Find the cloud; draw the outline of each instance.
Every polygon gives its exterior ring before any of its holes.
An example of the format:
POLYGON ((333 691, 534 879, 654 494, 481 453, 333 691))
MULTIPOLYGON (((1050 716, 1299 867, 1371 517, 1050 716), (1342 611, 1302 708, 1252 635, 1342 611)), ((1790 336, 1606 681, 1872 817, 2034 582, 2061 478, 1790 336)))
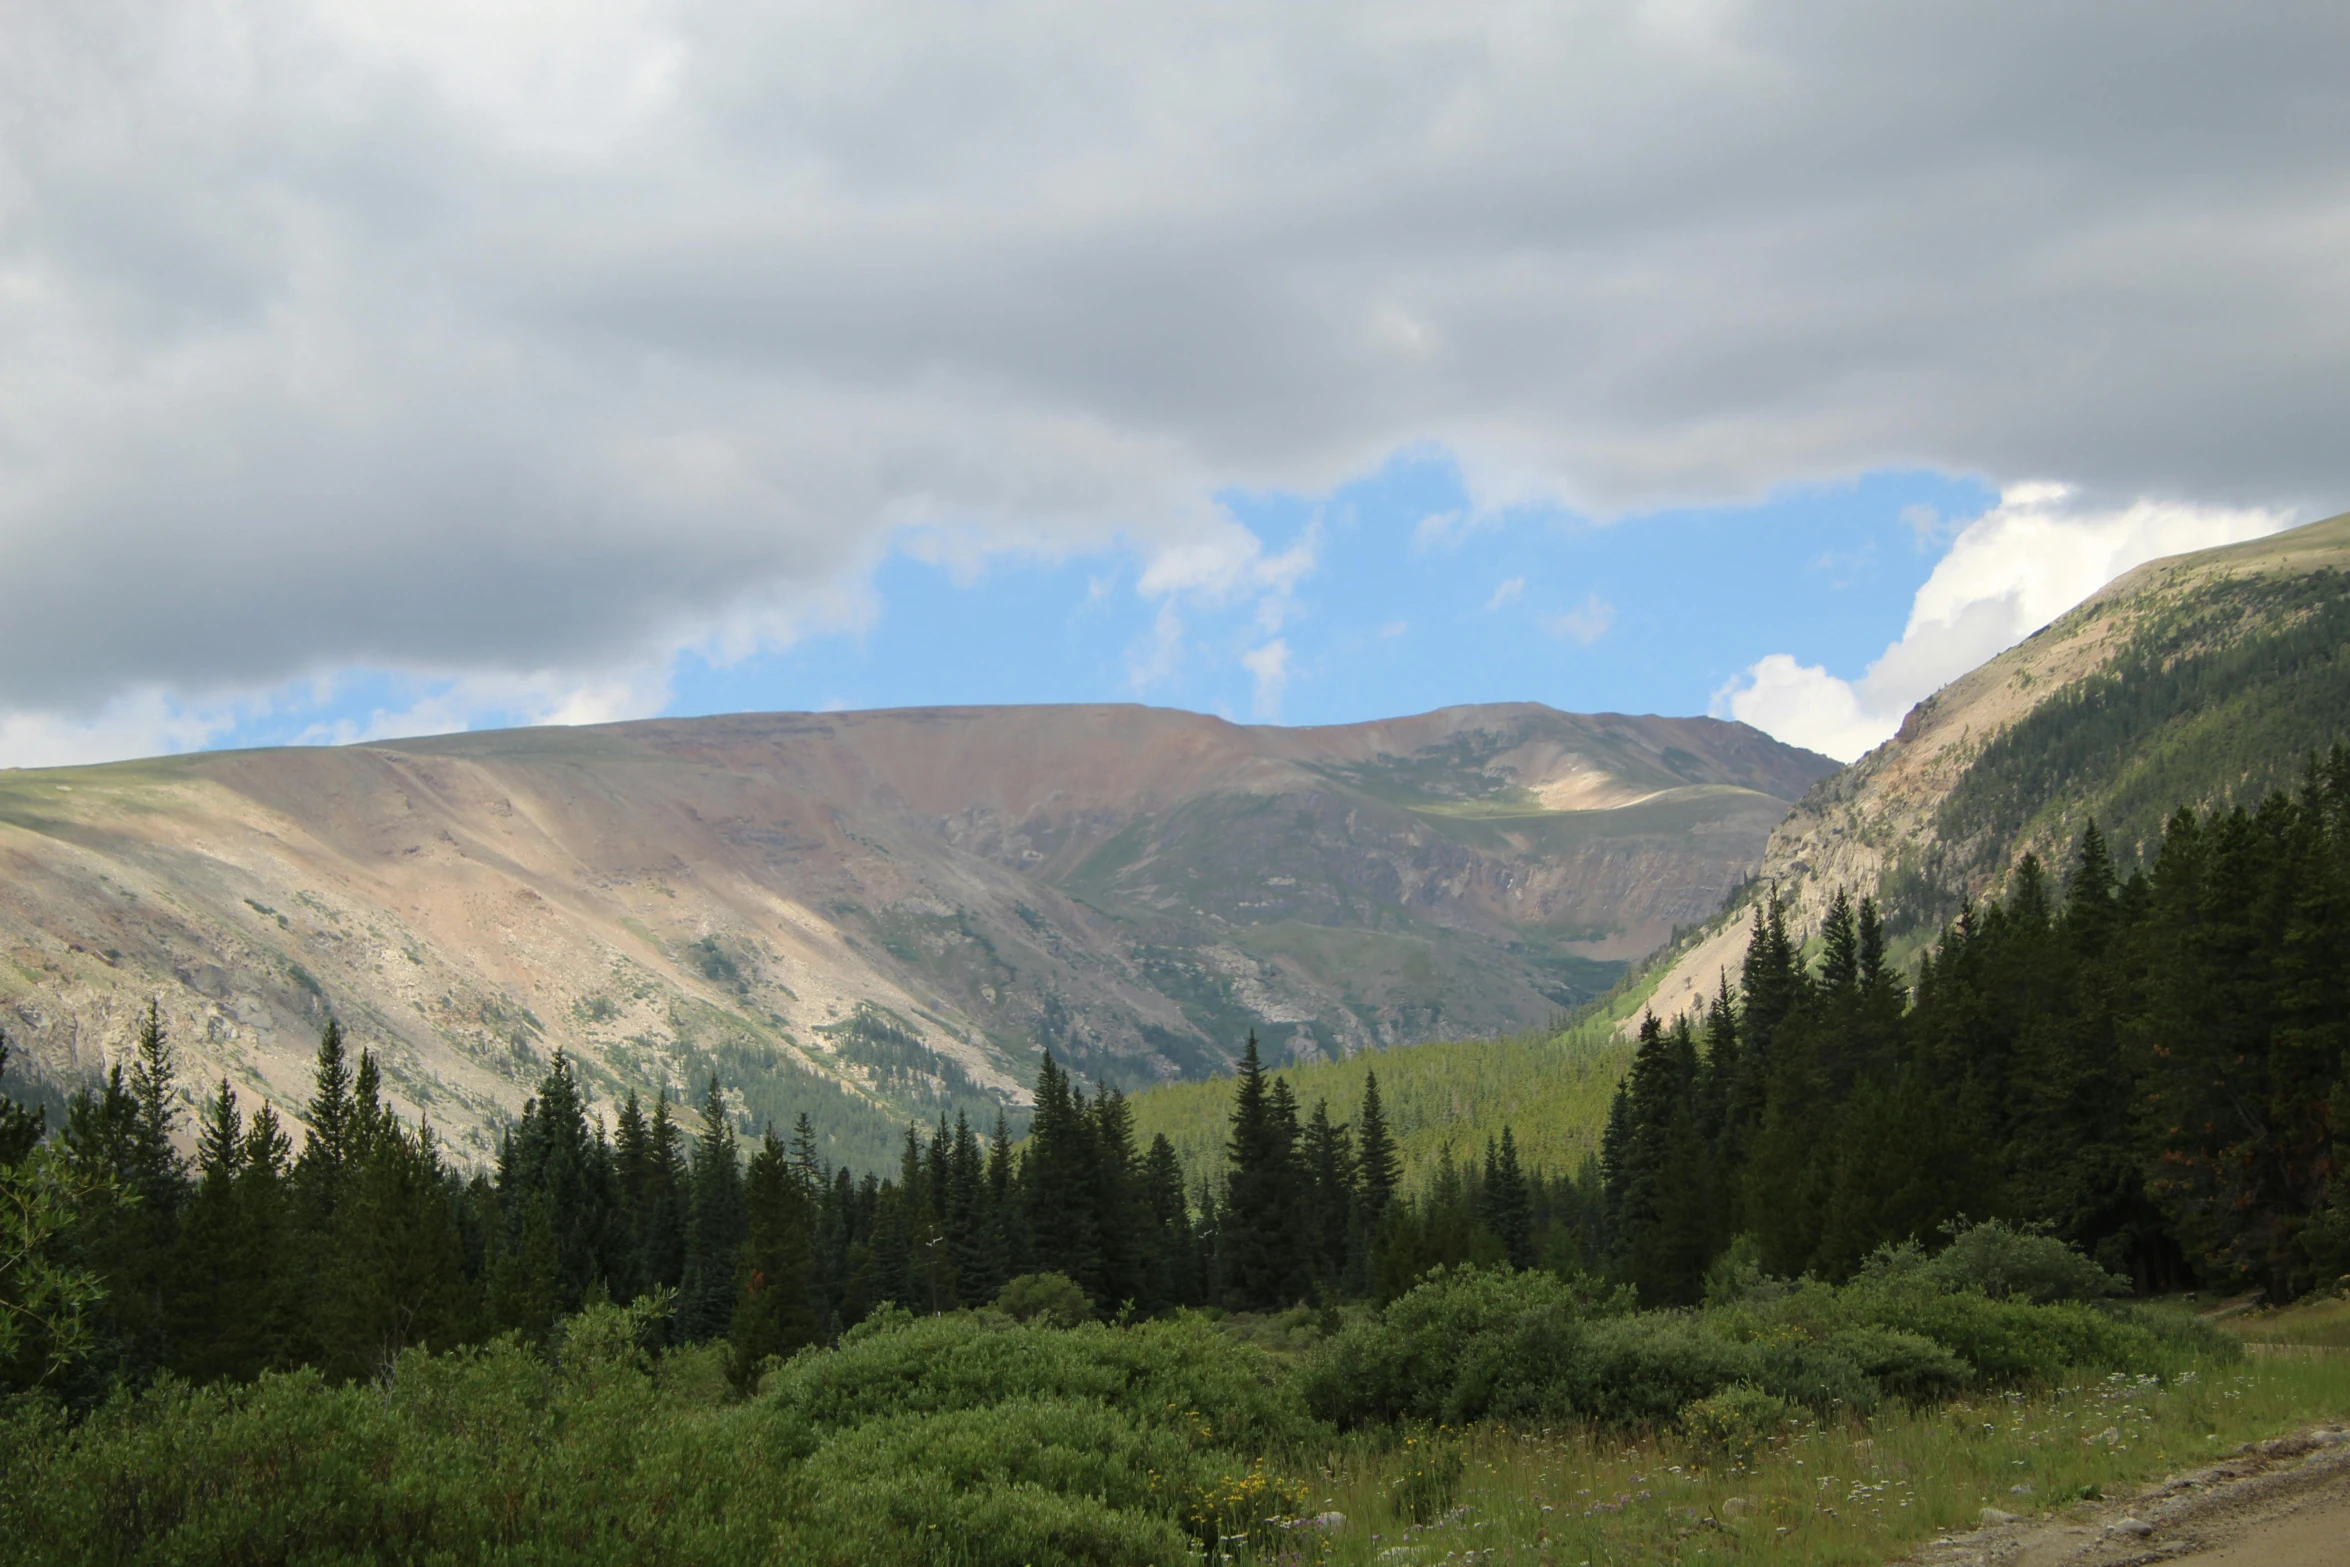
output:
POLYGON ((1510 577, 1500 582, 1489 597, 1484 607, 1487 612, 1492 612, 1522 599, 1526 580, 1522 577, 1510 577))
POLYGON ((966 563, 1004 549, 1058 554, 1122 539, 1203 594, 1223 571, 1268 570, 1204 499, 1232 485, 1316 491, 1431 443, 1457 456, 1478 506, 1422 530, 1433 548, 1505 497, 1541 496, 1605 515, 1898 465, 1987 474, 2066 473, 2097 497, 2157 494, 2283 510, 2350 494, 2350 456, 2327 412, 2350 373, 2350 337, 2309 328, 2350 314, 2350 102, 2333 84, 2349 25, 2337 7, 2272 8, 2253 18, 2167 0, 2135 8, 2125 43, 2099 10, 2004 3, 1527 6, 1409 0, 1257 6, 916 3, 846 25, 838 7, 693 0, 148 7, 97 1, 13 8, 0 65, 0 658, 0 715, 129 737, 109 714, 257 700, 284 683, 360 666, 415 680, 556 678, 789 644, 910 531, 946 530, 966 563))
POLYGON ((1405 620, 1394 620, 1382 624, 1378 629, 1377 635, 1382 640, 1395 638, 1406 634, 1409 629, 1409 622, 1405 620))
POLYGON ((1581 604, 1560 613, 1542 617, 1539 624, 1547 634, 1589 646, 1607 634, 1615 619, 1616 609, 1593 590, 1581 604))
POLYGON ((1712 711, 1752 724, 1788 742, 1848 761, 1890 738, 1912 705, 2050 622, 2129 569, 2148 560, 2262 536, 2288 524, 2289 515, 2268 510, 2207 508, 2143 501, 2118 509, 2079 508, 2074 493, 2059 484, 2026 484, 2008 488, 1997 507, 1965 526, 1916 596, 1904 634, 1852 682, 1779 652, 1764 657, 1715 693, 1712 711))
POLYGON ((1243 654, 1240 661, 1253 677, 1252 714, 1259 722, 1273 722, 1279 719, 1281 702, 1289 677, 1289 649, 1284 639, 1276 638, 1243 654))

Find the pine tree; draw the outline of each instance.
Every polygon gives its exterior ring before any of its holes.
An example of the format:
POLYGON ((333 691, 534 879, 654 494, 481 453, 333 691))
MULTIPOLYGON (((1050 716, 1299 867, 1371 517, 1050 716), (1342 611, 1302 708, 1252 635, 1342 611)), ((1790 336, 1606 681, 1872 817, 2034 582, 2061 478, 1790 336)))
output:
POLYGON ((1094 1233, 1099 1237, 1099 1299, 1110 1311, 1139 1300, 1148 1293, 1143 1238, 1144 1230, 1130 1112, 1122 1094, 1114 1088, 1098 1085, 1093 1104, 1090 1144, 1093 1156, 1094 1233))
POLYGON ((352 1117, 352 1077, 338 1020, 329 1018, 322 1033, 314 1066, 314 1093, 307 1109, 308 1136, 296 1167, 296 1181, 303 1187, 314 1211, 313 1222, 322 1224, 331 1213, 348 1149, 352 1117))
POLYGON ((1313 1284, 1325 1294, 1335 1294, 1344 1288, 1352 1238, 1357 1227, 1355 1192, 1359 1177, 1351 1130, 1345 1122, 1332 1122, 1326 1100, 1317 1100, 1300 1142, 1304 1228, 1313 1284))
POLYGON ((1250 1309, 1269 1309, 1298 1301, 1306 1287, 1296 1171, 1294 1102, 1285 1083, 1267 1080, 1253 1032, 1248 1036, 1238 1075, 1228 1152, 1230 1169, 1219 1237, 1219 1258, 1226 1294, 1233 1304, 1250 1309))
POLYGON ((679 1336, 686 1342, 702 1342, 726 1332, 731 1324, 738 1254, 747 1234, 742 1177, 734 1133, 722 1094, 713 1076, 702 1111, 702 1125, 692 1153, 686 1251, 676 1319, 679 1336))
POLYGON ((1401 1181, 1401 1160, 1386 1122, 1375 1071, 1366 1071, 1356 1139, 1360 1183, 1359 1203, 1365 1225, 1375 1232, 1401 1181))
POLYGON ((1511 1265, 1522 1270, 1534 1266, 1535 1257, 1530 1189, 1518 1156, 1511 1127, 1504 1125, 1497 1148, 1491 1149, 1483 1194, 1483 1220, 1501 1243, 1511 1265))
POLYGON ((1048 1050, 1040 1066, 1028 1147, 1020 1171, 1028 1255, 1022 1271, 1060 1272, 1093 1293, 1101 1287, 1101 1249, 1095 1226, 1096 1206, 1092 1186, 1096 1172, 1091 1127, 1082 1100, 1048 1050))
POLYGON ((190 1198, 180 1232, 171 1291, 172 1369, 194 1381, 209 1381, 243 1368, 220 1364, 233 1318, 245 1304, 240 1298, 243 1282, 238 1276, 236 1189, 246 1152, 246 1132, 233 1090, 225 1076, 207 1105, 198 1132, 198 1180, 190 1198))
POLYGON ((988 1183, 979 1144, 964 1113, 958 1111, 951 1136, 945 1172, 945 1209, 949 1256, 956 1277, 958 1299, 966 1306, 979 1306, 993 1300, 1003 1281, 1001 1247, 990 1221, 988 1183))
MULTIPOLYGON (((453 1193, 429 1127, 408 1132, 364 1092, 354 1098, 367 1112, 349 1145, 360 1151, 345 1165, 317 1299, 315 1329, 320 1364, 332 1375, 355 1379, 388 1379, 409 1347, 451 1347, 464 1340, 473 1311, 453 1193)), ((372 1059, 363 1054, 361 1078, 372 1059)))
MULTIPOLYGON (((508 1220, 507 1245, 520 1246, 525 1228, 543 1222, 552 1251, 551 1299, 558 1315, 574 1312, 596 1291, 610 1293, 616 1250, 616 1198, 610 1148, 588 1125, 584 1100, 568 1056, 559 1050, 505 1145, 499 1172, 499 1197, 508 1220)), ((362 1129, 382 1125, 380 1114, 355 1093, 350 1143, 361 1147, 373 1133, 362 1129)), ((731 1266, 721 1309, 732 1310, 731 1266)), ((372 1056, 362 1055, 361 1076, 372 1077, 372 1056)))
POLYGON ((821 1340, 821 1320, 810 1290, 812 1269, 811 1216, 807 1192, 788 1152, 769 1129, 749 1163, 743 1185, 747 1228, 740 1289, 730 1322, 728 1370, 737 1389, 750 1391, 764 1365, 821 1340))
POLYGON ((1205 1302, 1198 1243, 1185 1198, 1181 1165, 1172 1144, 1163 1133, 1155 1135, 1143 1161, 1140 1185, 1143 1211, 1147 1214, 1148 1230, 1149 1292, 1143 1303, 1146 1310, 1157 1311, 1205 1302))

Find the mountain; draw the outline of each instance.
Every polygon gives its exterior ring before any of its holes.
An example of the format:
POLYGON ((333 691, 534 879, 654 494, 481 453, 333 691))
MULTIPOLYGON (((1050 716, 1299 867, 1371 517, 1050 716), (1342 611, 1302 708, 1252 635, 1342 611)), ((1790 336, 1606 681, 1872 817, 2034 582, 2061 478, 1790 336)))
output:
MULTIPOLYGON (((1776 884, 1798 930, 1811 931, 1835 890, 1878 896, 1894 929, 1921 934, 2000 885, 2027 851, 2061 871, 2088 822, 2096 820, 2125 872, 2157 843, 2164 818, 2182 802, 2205 808, 2251 801, 2299 781, 2307 754, 2350 737, 2350 513, 2246 543, 2157 560, 2134 569, 2023 642, 1917 704, 1893 739, 1811 789, 1769 838, 1759 885, 1776 884)), ((1734 974, 1745 946, 1746 916, 1734 908, 1693 941, 1658 982, 1653 1003, 1661 1016, 1677 1015, 1711 993, 1724 970, 1734 974)))
POLYGON ((321 1019, 331 1011, 381 1057, 392 1097, 474 1157, 486 1151, 558 1048, 572 1053, 593 1092, 692 1095, 714 1074, 753 1123, 810 1112, 838 1160, 883 1163, 907 1117, 1019 1104, 1047 1045, 1085 1077, 1138 1085, 1220 1070, 1252 1027, 1280 1058, 1328 1060, 1390 1043, 1521 1030, 1575 1007, 1746 876, 1788 803, 1834 768, 1828 760, 1719 720, 1571 715, 1515 704, 1458 708, 1380 723, 1285 730, 1133 705, 755 715, 470 734, 363 746, 258 750, 0 775, 0 1010, 31 1074, 54 1088, 89 1079, 128 1044, 134 1014, 158 999, 191 1084, 226 1076, 244 1093, 298 1106, 321 1019))

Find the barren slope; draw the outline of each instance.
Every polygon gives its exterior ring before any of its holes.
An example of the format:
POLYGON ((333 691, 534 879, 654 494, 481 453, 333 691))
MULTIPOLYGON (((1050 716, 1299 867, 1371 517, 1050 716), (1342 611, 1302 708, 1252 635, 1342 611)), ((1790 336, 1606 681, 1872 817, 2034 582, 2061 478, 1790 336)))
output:
POLYGON ((1609 981, 1617 960, 1717 906, 1793 798, 1833 764, 1716 720, 1572 716, 1531 705, 1457 709, 1365 726, 1278 730, 1141 707, 978 709, 731 717, 465 735, 361 747, 218 753, 98 768, 0 774, 0 992, 10 1032, 52 1084, 85 1080, 121 1052, 137 1009, 159 998, 196 1076, 297 1104, 320 1021, 330 1007, 383 1056, 397 1097, 478 1152, 560 1047, 572 1051, 599 1094, 724 1081, 752 1121, 810 1111, 843 1158, 878 1159, 903 1116, 1016 1102, 1047 1044, 1088 1075, 1133 1083, 1215 1070, 1254 1026, 1279 1050, 1335 1056, 1399 1040, 1484 1033, 1543 1021, 1609 981))

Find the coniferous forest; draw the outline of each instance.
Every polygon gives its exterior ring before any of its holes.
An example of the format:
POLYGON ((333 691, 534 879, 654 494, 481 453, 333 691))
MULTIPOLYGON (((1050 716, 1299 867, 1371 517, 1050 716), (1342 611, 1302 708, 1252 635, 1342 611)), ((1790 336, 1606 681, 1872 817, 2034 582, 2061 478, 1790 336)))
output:
POLYGON ((2026 860, 2000 900, 1964 910, 1903 976, 1874 903, 1839 900, 1810 941, 1765 897, 1740 971, 1697 1022, 1645 1023, 1595 1158, 1568 1173, 1526 1168, 1509 1130, 1407 1185, 1372 1071, 1353 1117, 1305 1106, 1247 1045, 1218 1178, 1190 1183, 1166 1138, 1137 1149, 1128 1100, 1043 1060, 1026 1138, 960 1119, 910 1129, 888 1178, 826 1165, 806 1124, 745 1137, 719 1084, 698 1104, 591 1106, 559 1055, 487 1169, 461 1170, 385 1106, 376 1059, 327 1025, 299 1146, 277 1110, 214 1085, 188 1127, 170 1043, 152 1007, 124 1065, 47 1117, 0 1099, 7 1228, 0 1250, 0 1559, 1089 1562, 1326 1558, 1341 1537, 1369 1561, 1381 1539, 1313 1502, 1348 1473, 1390 1530, 1459 1520, 1460 1427, 1640 1431, 1732 1476, 1796 1434, 1995 1389, 2061 1391, 2070 1377, 2185 1390, 2235 1351, 2185 1314, 2129 1299, 2198 1283, 2291 1298, 2350 1271, 2350 757, 2340 751, 2254 810, 2175 814, 2147 866, 2120 875, 2093 826, 2057 876, 2026 860))
POLYGON ((1735 995, 1727 981, 1701 1024, 1648 1025, 1612 1108, 1604 1148, 1607 1256, 1650 1303, 1698 1300, 1709 1268, 1732 1249, 1771 1275, 1848 1277, 1877 1249, 1972 1216, 2039 1224, 2145 1290, 2248 1285, 2281 1302, 2350 1274, 2350 759, 2338 746, 2296 792, 2276 792, 2254 810, 2172 815, 2148 866, 2120 881, 2099 829, 2088 825, 2060 882, 2026 857, 2002 902, 1964 911, 1923 956, 1911 986, 1889 968, 1878 910, 1837 899, 1806 965, 1774 899, 1759 907, 1735 995))

